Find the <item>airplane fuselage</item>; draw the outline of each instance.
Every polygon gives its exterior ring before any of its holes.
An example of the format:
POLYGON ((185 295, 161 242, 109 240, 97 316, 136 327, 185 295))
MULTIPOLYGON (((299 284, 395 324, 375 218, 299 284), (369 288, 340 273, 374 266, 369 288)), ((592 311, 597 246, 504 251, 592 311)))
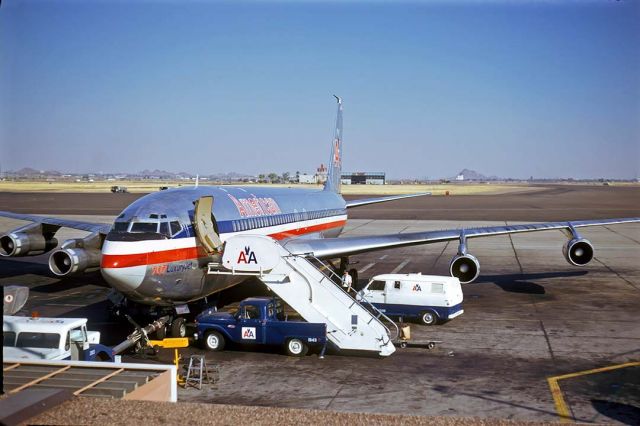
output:
POLYGON ((194 224, 195 201, 205 196, 212 196, 214 201, 212 214, 221 240, 240 234, 261 234, 282 240, 304 236, 308 238, 337 237, 347 221, 346 203, 340 195, 331 191, 284 188, 198 186, 172 189, 146 195, 128 206, 116 219, 102 246, 101 273, 108 283, 129 299, 143 304, 171 306, 196 300, 238 284, 245 277, 217 275, 207 275, 207 264, 215 259, 208 254, 196 235, 194 224))

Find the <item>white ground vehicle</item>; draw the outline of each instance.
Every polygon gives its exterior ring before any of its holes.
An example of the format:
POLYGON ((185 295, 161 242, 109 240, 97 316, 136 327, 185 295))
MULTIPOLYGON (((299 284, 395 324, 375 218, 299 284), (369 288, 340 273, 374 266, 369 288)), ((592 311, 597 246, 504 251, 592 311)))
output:
POLYGON ((8 359, 35 359, 58 360, 113 361, 113 351, 109 348, 100 344, 100 332, 86 330, 87 318, 49 318, 10 316, 3 316, 3 345, 4 357, 8 359))
POLYGON ((424 275, 419 274, 386 274, 374 276, 366 286, 357 294, 358 299, 363 297, 388 316, 411 317, 418 318, 424 325, 432 325, 440 321, 449 320, 458 316, 464 312, 462 308, 463 294, 458 277, 424 275))

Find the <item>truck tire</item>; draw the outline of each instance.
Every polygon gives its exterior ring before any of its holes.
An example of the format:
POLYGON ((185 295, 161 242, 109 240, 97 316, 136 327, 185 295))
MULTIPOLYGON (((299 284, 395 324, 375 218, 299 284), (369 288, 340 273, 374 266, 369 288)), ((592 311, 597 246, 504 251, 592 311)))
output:
POLYGON ((168 326, 164 325, 155 331, 155 336, 157 340, 163 340, 167 335, 167 327, 168 326))
POLYGON ((171 325, 171 336, 174 337, 186 337, 187 334, 186 329, 186 322, 185 318, 181 317, 176 317, 173 321, 171 325))
POLYGON ((424 325, 430 326, 436 324, 438 320, 438 316, 437 315, 434 311, 428 310, 429 311, 422 312, 420 316, 420 322, 424 325))
POLYGON ((285 348, 288 355, 291 356, 301 357, 306 355, 308 351, 308 346, 301 340, 297 338, 293 338, 286 341, 285 348))
POLYGON ((219 332, 215 331, 210 331, 205 334, 203 343, 205 348, 212 351, 223 351, 225 344, 225 340, 223 336, 219 332))

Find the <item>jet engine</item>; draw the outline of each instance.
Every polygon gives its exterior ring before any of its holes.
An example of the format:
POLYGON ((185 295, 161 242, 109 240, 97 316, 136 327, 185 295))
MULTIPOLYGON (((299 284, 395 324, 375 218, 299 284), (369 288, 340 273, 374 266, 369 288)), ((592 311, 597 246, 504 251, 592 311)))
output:
POLYGON ((0 255, 8 257, 31 256, 45 253, 55 248, 58 244, 57 239, 53 237, 59 227, 50 225, 34 223, 17 229, 0 237, 0 255))
POLYGON ((563 247, 563 253, 566 261, 575 266, 583 266, 590 262, 594 255, 594 248, 590 241, 583 238, 573 238, 566 243, 563 247))
POLYGON ((472 255, 466 253, 456 255, 451 261, 449 269, 451 276, 458 278, 461 283, 465 284, 474 281, 478 276, 480 272, 480 268, 479 261, 472 255))
POLYGON ((90 268, 95 268, 100 266, 101 256, 100 248, 102 244, 102 237, 98 234, 93 234, 83 239, 74 239, 68 240, 62 245, 60 249, 54 251, 49 258, 49 268, 56 276, 67 276, 81 273, 90 268))

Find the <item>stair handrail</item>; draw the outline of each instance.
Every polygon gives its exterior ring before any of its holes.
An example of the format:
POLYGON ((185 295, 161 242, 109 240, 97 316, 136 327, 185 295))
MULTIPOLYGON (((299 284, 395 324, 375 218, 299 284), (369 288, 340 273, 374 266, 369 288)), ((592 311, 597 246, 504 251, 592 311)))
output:
MULTIPOLYGON (((360 297, 359 301, 357 297, 353 297, 331 278, 324 273, 324 270, 328 270, 332 276, 337 277, 341 283, 341 277, 330 267, 311 253, 299 257, 311 258, 324 267, 324 269, 316 268, 319 272, 327 278, 337 287, 349 296, 354 302, 372 313, 378 314, 377 316, 373 316, 369 323, 375 318, 385 329, 390 340, 393 341, 397 340, 400 334, 400 330, 397 324, 383 312, 378 309, 369 301, 364 296, 364 294, 358 293, 360 297), (386 322, 392 324, 395 329, 394 337, 391 337, 392 333, 385 323, 386 322), (371 308, 369 309, 360 302, 364 302, 371 308), (381 316, 385 321, 385 322, 378 320, 381 316)), ((383 342, 385 345, 387 342, 383 342)))

